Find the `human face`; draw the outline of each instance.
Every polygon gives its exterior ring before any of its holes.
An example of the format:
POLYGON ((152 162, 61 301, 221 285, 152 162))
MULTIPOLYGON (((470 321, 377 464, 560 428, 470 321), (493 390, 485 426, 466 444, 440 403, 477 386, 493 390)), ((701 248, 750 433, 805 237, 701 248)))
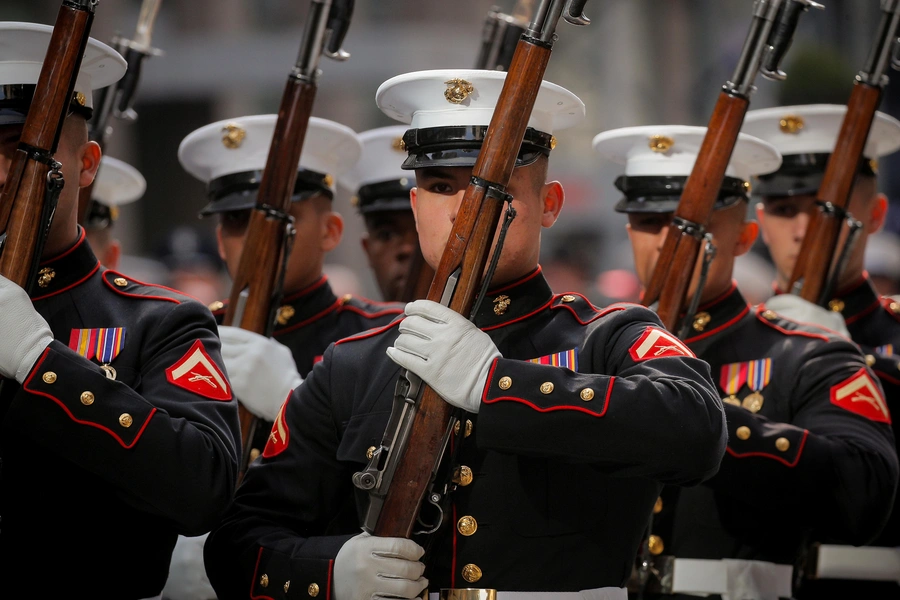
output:
POLYGON ((776 283, 782 291, 788 291, 789 282, 801 248, 811 217, 815 210, 815 195, 810 195, 796 196, 766 197, 755 207, 762 234, 762 239, 767 246, 776 270, 776 283))
MULTIPOLYGON (((503 284, 523 276, 536 268, 539 260, 541 228, 553 226, 564 202, 562 186, 557 182, 539 183, 543 178, 546 163, 539 159, 536 163, 515 169, 507 189, 514 199, 512 205, 516 210, 516 216, 509 228, 493 280, 493 285, 503 284)), ((472 169, 467 167, 436 167, 416 170, 417 187, 411 193, 411 201, 416 220, 420 243, 425 261, 434 268, 437 268, 454 224, 462 200, 472 174, 472 169)))
POLYGON ((404 289, 409 272, 411 260, 418 247, 418 239, 413 211, 405 210, 371 212, 365 219, 367 232, 362 239, 362 245, 384 299, 388 301, 398 301, 404 289))
MULTIPOLYGON (((756 236, 756 223, 744 221, 745 203, 739 202, 733 206, 712 212, 707 229, 712 235, 716 253, 709 267, 706 281, 700 296, 701 303, 711 301, 727 291, 731 285, 734 259, 748 250, 756 236)), ((655 269, 673 217, 673 213, 629 213, 627 229, 633 252, 636 273, 644 288, 648 285, 655 269)), ((703 254, 702 250, 698 257, 685 298, 686 302, 693 297, 699 283, 703 254)))
MULTIPOLYGON (((342 234, 343 224, 341 217, 329 209, 330 201, 323 196, 316 196, 293 203, 289 212, 294 218, 295 234, 291 253, 285 271, 284 292, 287 295, 298 292, 312 284, 321 276, 325 254, 338 245, 342 234)), ((220 255, 225 262, 232 277, 237 273, 249 223, 251 210, 247 209, 224 216, 217 227, 217 237, 220 255)))

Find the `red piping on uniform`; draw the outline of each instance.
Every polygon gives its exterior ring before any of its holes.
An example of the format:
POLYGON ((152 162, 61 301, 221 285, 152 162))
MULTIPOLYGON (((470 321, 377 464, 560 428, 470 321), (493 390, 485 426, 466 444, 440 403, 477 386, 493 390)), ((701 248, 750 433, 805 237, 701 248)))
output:
POLYGON ((889 297, 885 297, 881 299, 882 305, 886 312, 893 318, 898 321, 900 321, 900 315, 895 314, 888 306, 895 301, 889 297))
POLYGON ((126 277, 117 271, 107 270, 104 274, 102 278, 104 282, 109 288, 123 296, 142 299, 152 299, 172 302, 177 304, 181 304, 180 300, 174 298, 159 296, 136 294, 123 291, 122 289, 110 284, 106 276, 108 274, 120 275, 127 280, 139 285, 163 289, 181 295, 186 295, 179 291, 159 285, 142 282, 132 278, 126 277))
POLYGON ((80 232, 80 236, 75 244, 67 250, 60 254, 41 262, 40 265, 42 266, 59 260, 75 251, 84 241, 86 236, 85 228, 79 228, 80 232))
POLYGON ((89 421, 83 421, 75 418, 67 406, 60 400, 51 394, 37 390, 33 390, 28 387, 36 373, 50 351, 49 345, 44 351, 40 358, 36 363, 23 386, 30 393, 49 398, 63 409, 70 419, 77 423, 97 428, 106 432, 116 439, 123 448, 128 449, 133 448, 145 430, 157 409, 153 408, 148 415, 143 425, 136 435, 131 444, 126 445, 123 439, 114 432, 106 427, 89 421))
POLYGON ((552 299, 540 306, 535 310, 520 317, 494 325, 481 328, 484 331, 490 331, 510 325, 531 317, 536 314, 548 308, 554 300, 552 299))
POLYGON ((328 573, 326 592, 326 599, 331 600, 331 593, 333 574, 334 560, 329 560, 328 573))
POLYGON ((719 296, 712 300, 697 307, 697 311, 705 310, 710 307, 715 305, 723 300, 732 294, 737 288, 737 282, 734 280, 732 280, 731 285, 728 290, 723 293, 719 296))
MULTIPOLYGON (((553 305, 559 298, 567 294, 559 294, 553 296, 550 300, 533 311, 523 316, 495 325, 482 328, 482 331, 490 331, 516 323, 531 317, 540 312, 548 308, 552 309, 563 308, 569 310, 579 324, 585 325, 594 321, 609 313, 624 309, 624 307, 609 308, 598 312, 598 314, 588 321, 582 321, 576 312, 568 304, 553 305)), ((572 294, 579 296, 586 301, 588 300, 580 294, 572 294)), ((596 308, 588 301, 589 305, 596 310, 596 308)))
POLYGON ((327 281, 327 277, 323 274, 318 280, 309 286, 289 296, 284 297, 282 301, 288 302, 305 295, 319 288, 327 281))
POLYGON ((94 275, 98 270, 100 266, 99 260, 90 272, 82 278, 75 282, 59 290, 40 296, 31 299, 32 302, 48 298, 60 294, 73 288, 81 284, 94 275))
POLYGON ((873 311, 876 308, 881 305, 881 298, 875 300, 875 302, 858 313, 849 317, 845 319, 845 323, 849 325, 854 322, 873 311))
POLYGON ((538 265, 536 269, 532 273, 499 288, 487 291, 486 295, 494 295, 525 283, 532 279, 542 272, 542 268, 538 265))
POLYGON ((879 379, 885 380, 895 385, 900 385, 900 380, 894 378, 887 374, 882 371, 873 369, 873 371, 879 379))
POLYGON ((308 318, 289 327, 278 330, 273 333, 273 336, 278 336, 289 332, 306 325, 311 322, 314 321, 339 308, 341 304, 341 300, 335 300, 335 302, 322 311, 308 318))
POLYGON ((748 303, 739 314, 723 324, 719 326, 701 334, 684 340, 685 343, 691 343, 711 336, 734 325, 745 316, 746 316, 750 309, 750 305, 748 303))
POLYGON ((392 314, 396 315, 399 314, 403 314, 403 309, 392 308, 372 313, 367 312, 364 310, 350 305, 344 304, 342 310, 348 310, 356 313, 368 318, 375 318, 392 314))
MULTIPOLYGON (((797 335, 822 340, 827 342, 830 341, 828 337, 824 335, 800 331, 795 331, 787 330, 777 325, 762 317, 761 314, 765 309, 764 303, 757 306, 756 316, 759 321, 786 335, 797 335)), ((835 335, 841 335, 836 333, 835 333, 835 335)))
POLYGON ((523 404, 538 412, 545 413, 566 410, 581 412, 596 417, 603 417, 608 407, 604 405, 603 412, 598 413, 576 406, 555 406, 542 408, 526 400, 520 398, 508 396, 503 396, 489 400, 485 400, 484 403, 491 404, 501 401, 511 401, 523 404))
POLYGON ((609 306, 602 310, 599 310, 590 303, 585 297, 580 294, 573 294, 581 297, 587 301, 589 305, 597 314, 587 321, 582 321, 579 316, 569 304, 558 304, 551 307, 551 309, 566 309, 570 311, 578 323, 582 325, 586 325, 593 322, 602 317, 617 311, 625 310, 629 305, 634 306, 642 306, 637 304, 625 303, 618 303, 609 306), (624 306, 621 304, 627 304, 624 306))
POLYGON ((808 430, 804 430, 803 434, 797 454, 792 463, 782 458, 773 454, 762 452, 755 452, 739 453, 732 449, 730 445, 726 447, 727 452, 736 458, 757 457, 766 457, 782 463, 789 468, 795 467, 799 460, 805 445, 806 440, 808 436, 808 430))
POLYGON ((335 342, 335 346, 340 345, 347 342, 365 339, 379 334, 386 331, 391 328, 397 326, 402 320, 395 320, 388 324, 365 332, 361 334, 344 338, 335 342))
POLYGON ((264 549, 261 545, 260 547, 252 579, 251 578, 250 586, 249 595, 252 600, 274 600, 274 598, 270 596, 254 596, 253 592, 257 579, 257 575, 261 558, 264 549))

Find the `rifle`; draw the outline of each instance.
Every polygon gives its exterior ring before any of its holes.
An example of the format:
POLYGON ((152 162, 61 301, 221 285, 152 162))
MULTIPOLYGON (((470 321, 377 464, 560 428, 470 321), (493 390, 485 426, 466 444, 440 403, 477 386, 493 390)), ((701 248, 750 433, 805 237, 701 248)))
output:
POLYGON ((88 42, 97 0, 64 0, 60 8, 18 146, 14 154, 0 201, 0 231, 4 232, 0 257, 0 273, 28 291, 34 282, 46 238, 59 196, 64 184, 60 163, 54 159, 62 129, 73 97, 75 83, 88 42))
MULTIPOLYGON (((293 220, 289 212, 301 154, 320 74, 318 63, 322 54, 336 60, 346 60, 350 56, 340 48, 349 27, 354 0, 313 0, 310 7, 298 58, 287 80, 255 206, 252 210, 241 258, 234 278, 224 324, 237 326, 262 335, 270 336, 275 322, 275 311, 280 301, 285 267, 290 254, 291 243, 294 233, 293 220)), ((243 457, 240 473, 244 472, 249 461, 250 444, 259 420, 241 405, 239 409, 243 447, 243 457)))
POLYGON ((507 71, 521 35, 526 31, 534 11, 534 0, 518 0, 511 14, 500 13, 498 7, 492 7, 485 20, 480 51, 475 64, 476 69, 507 71))
POLYGON ((827 303, 834 290, 861 225, 847 211, 852 189, 868 135, 888 79, 886 73, 889 63, 896 69, 900 68, 897 52, 900 47, 897 36, 900 19, 900 0, 883 0, 881 4, 882 15, 876 36, 862 71, 857 75, 834 150, 828 160, 822 182, 816 195, 817 209, 811 217, 790 281, 789 289, 808 301, 822 305, 827 303), (842 223, 846 218, 851 231, 835 261, 835 254, 842 223))
MULTIPOLYGON (((590 21, 581 14, 587 0, 542 0, 533 21, 519 42, 455 221, 427 296, 429 300, 440 301, 462 315, 471 315, 476 295, 484 296, 482 276, 504 204, 511 199, 506 191, 556 36, 555 31, 560 15, 572 24, 585 25, 590 21)), ((432 485, 457 419, 453 414, 455 410, 412 373, 404 372, 397 383, 394 408, 380 447, 374 452, 366 469, 353 475, 353 485, 369 493, 369 505, 363 528, 374 535, 392 537, 411 537, 423 498, 429 487, 429 502, 439 509, 446 492, 432 485)), ((431 533, 441 525, 439 520, 424 533, 431 533)))
MULTIPOLYGON (((112 47, 124 57, 127 63, 126 73, 118 82, 95 93, 95 109, 89 124, 89 139, 98 143, 103 151, 113 130, 109 120, 113 116, 131 121, 136 120, 137 114, 132 107, 143 61, 149 56, 162 54, 159 50, 152 48, 151 40, 154 23, 162 0, 144 0, 140 12, 133 41, 116 36, 112 41, 112 47)), ((78 222, 83 225, 88 213, 92 197, 94 181, 90 185, 79 190, 78 211, 78 222)))
POLYGON ((787 76, 780 69, 780 64, 789 47, 801 14, 810 7, 823 8, 811 0, 754 0, 753 18, 733 77, 723 86, 709 122, 707 131, 668 232, 655 269, 642 300, 646 307, 658 301, 657 313, 664 326, 673 332, 685 307, 685 298, 702 243, 707 247, 704 262, 696 292, 690 303, 684 323, 688 325, 699 301, 708 265, 714 255, 714 248, 705 228, 721 186, 749 104, 749 97, 755 89, 754 82, 757 72, 769 79, 782 80, 787 76))

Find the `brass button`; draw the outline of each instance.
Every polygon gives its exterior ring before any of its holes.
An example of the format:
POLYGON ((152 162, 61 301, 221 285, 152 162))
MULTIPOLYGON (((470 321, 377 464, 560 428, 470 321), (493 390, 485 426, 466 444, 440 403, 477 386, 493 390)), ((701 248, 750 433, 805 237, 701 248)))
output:
POLYGON ((285 593, 289 593, 288 592, 290 585, 290 580, 286 581, 283 587, 285 593))
POLYGON ((661 497, 658 497, 654 505, 653 510, 653 514, 657 514, 661 512, 663 508, 663 501, 661 497))
POLYGON ((506 390, 510 388, 512 384, 512 380, 509 376, 504 376, 499 380, 498 385, 502 390, 506 390))
POLYGON ((259 449, 257 448, 252 448, 250 452, 249 457, 250 462, 254 461, 258 458, 261 453, 259 449))
POLYGON ((81 394, 80 399, 81 403, 86 406, 90 406, 94 403, 95 397, 93 393, 89 391, 86 391, 81 394))
POLYGON ((580 393, 580 398, 586 402, 591 401, 594 397, 594 393, 593 389, 589 388, 583 388, 580 393))
POLYGON ((828 307, 831 311, 836 312, 842 312, 845 307, 845 302, 839 299, 833 299, 828 302, 828 307))
POLYGON ((376 446, 371 446, 367 449, 366 454, 366 458, 370 460, 372 459, 376 450, 376 446))
POLYGON ((263 588, 267 587, 269 583, 269 579, 267 574, 263 574, 260 579, 260 584, 263 588))
POLYGON ((483 574, 482 570, 476 565, 471 563, 465 565, 462 569, 462 576, 464 580, 470 583, 473 583, 478 581, 482 578, 483 574))
POLYGON ((769 320, 773 320, 777 318, 777 314, 773 311, 769 309, 766 309, 761 315, 764 319, 769 320))
POLYGON ((133 419, 131 415, 127 413, 123 413, 118 419, 121 426, 125 428, 129 428, 133 423, 133 419))
MULTIPOLYGON (((466 427, 464 437, 469 437, 473 430, 473 424, 471 420, 467 419, 466 422, 466 427)), ((461 422, 457 421, 454 426, 454 435, 459 435, 460 427, 460 423, 461 422)))
POLYGON ((871 367, 875 364, 876 360, 875 356, 871 354, 867 354, 865 357, 866 364, 871 367))
POLYGON ((700 312, 694 317, 693 324, 693 328, 695 331, 702 332, 711 320, 711 315, 707 312, 700 312))
POLYGON ((662 538, 656 535, 650 535, 648 541, 648 548, 651 554, 658 555, 662 553, 664 549, 664 544, 662 538))
POLYGON ((464 536, 471 536, 476 532, 478 527, 476 519, 471 516, 463 516, 458 520, 457 527, 458 531, 464 536))
POLYGON ((222 301, 216 300, 218 301, 214 301, 208 305, 208 309, 212 312, 215 312, 224 308, 224 304, 222 301))
POLYGON ((784 437, 780 437, 776 440, 775 445, 778 450, 782 452, 786 452, 790 447, 790 441, 784 437))
MULTIPOLYGON (((319 594, 320 590, 319 586, 315 583, 311 583, 308 587, 308 592, 309 596, 314 597, 315 597, 319 594)), ((284 591, 287 592, 287 589, 284 591)))
POLYGON ((739 426, 736 431, 736 436, 741 440, 745 440, 749 439, 751 435, 751 431, 749 427, 745 426, 739 426))
POLYGON ((546 394, 550 394, 554 389, 554 384, 551 382, 543 382, 545 383, 541 384, 540 389, 541 393, 546 394))
POLYGON ((121 277, 119 277, 114 279, 114 284, 119 287, 123 287, 127 286, 128 283, 126 279, 121 277))
POLYGON ((340 299, 340 303, 341 305, 345 305, 346 304, 352 300, 352 294, 347 293, 343 295, 340 299))
POLYGON ((564 303, 570 303, 575 301, 576 300, 576 296, 569 294, 565 294, 567 295, 562 296, 561 301, 564 303))
POLYGON ((49 384, 53 384, 57 381, 57 377, 56 372, 48 371, 43 374, 42 379, 45 383, 49 384))
POLYGON ((453 474, 452 481, 457 484, 463 486, 468 486, 474 480, 473 472, 470 467, 463 465, 456 468, 455 469, 453 474))

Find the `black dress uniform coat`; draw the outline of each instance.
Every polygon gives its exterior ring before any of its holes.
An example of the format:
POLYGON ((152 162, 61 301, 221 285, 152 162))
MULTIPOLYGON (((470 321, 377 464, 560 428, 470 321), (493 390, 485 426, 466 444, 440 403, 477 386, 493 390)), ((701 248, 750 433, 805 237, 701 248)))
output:
MULTIPOLYGON (((637 305, 615 305, 599 311, 579 295, 553 295, 539 269, 519 281, 490 293, 475 321, 489 334, 503 356, 492 365, 479 414, 471 416, 470 436, 463 438, 457 469, 469 469, 456 490, 427 573, 431 587, 482 587, 503 590, 576 590, 625 584, 649 513, 663 483, 694 484, 714 473, 724 450, 724 424, 720 398, 710 380, 707 366, 662 328, 654 313, 637 305)), ((380 442, 390 414, 393 392, 400 369, 384 354, 398 336, 397 322, 329 346, 323 360, 284 405, 261 459, 248 470, 231 510, 206 543, 206 568, 220 598, 331 598, 334 560, 343 542, 360 532, 360 517, 368 499, 351 485, 352 474, 366 467, 368 450, 380 442)))
POLYGON ((812 532, 851 544, 866 544, 876 536, 888 518, 898 477, 898 465, 888 410, 878 382, 858 348, 848 340, 825 329, 784 319, 762 305, 751 308, 734 285, 728 293, 698 311, 691 337, 684 340, 698 356, 708 361, 722 396, 735 392, 724 404, 728 426, 728 448, 717 475, 696 488, 681 490, 674 512, 674 529, 671 540, 665 538, 666 553, 681 558, 735 558, 794 564, 812 532), (728 390, 722 370, 769 358, 769 381, 762 387, 765 378, 743 384, 739 391, 728 390), (754 386, 762 397, 753 401, 754 386))
MULTIPOLYGON (((404 304, 375 302, 348 294, 337 298, 324 275, 314 284, 296 293, 285 296, 276 314, 276 324, 272 337, 290 349, 299 373, 304 378, 321 359, 329 344, 346 337, 389 323, 403 313, 404 304)), ((272 422, 263 422, 258 428, 250 455, 255 458, 265 445, 272 422)), ((224 321, 227 303, 218 301, 209 306, 220 325, 224 321)))
POLYGON ((102 267, 81 234, 79 242, 67 252, 41 265, 39 283, 32 292, 33 305, 48 323, 56 339, 46 349, 21 387, 11 380, 3 380, 0 410, 2 417, 2 474, 0 480, 0 598, 144 598, 159 594, 167 578, 170 555, 178 534, 199 535, 214 527, 230 501, 235 486, 240 441, 237 408, 222 367, 215 321, 205 306, 173 290, 144 284, 102 267), (101 332, 121 350, 103 369, 100 363, 105 351, 91 347, 101 332))

